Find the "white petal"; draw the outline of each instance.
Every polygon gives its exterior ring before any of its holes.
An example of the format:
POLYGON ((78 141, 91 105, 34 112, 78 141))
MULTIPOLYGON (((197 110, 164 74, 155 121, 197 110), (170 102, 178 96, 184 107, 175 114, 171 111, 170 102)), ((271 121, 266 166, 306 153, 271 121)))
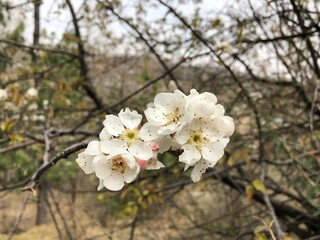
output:
POLYGON ((198 161, 200 160, 201 156, 201 155, 197 148, 194 146, 190 144, 185 144, 187 145, 183 145, 181 149, 185 151, 179 156, 179 161, 182 162, 183 162, 189 165, 193 165, 198 161))
POLYGON ((94 156, 91 156, 84 153, 86 152, 83 152, 79 154, 77 159, 76 160, 76 161, 78 164, 83 170, 86 174, 90 174, 90 173, 94 172, 94 170, 92 164, 92 163, 94 156))
POLYGON ((161 136, 157 138, 154 142, 158 144, 159 146, 159 153, 162 153, 169 150, 171 148, 172 144, 172 140, 170 136, 161 136))
POLYGON ((210 104, 215 104, 217 103, 217 99, 215 95, 213 93, 207 92, 202 93, 203 97, 204 95, 205 101, 212 103, 210 104))
POLYGON ((104 127, 101 132, 100 131, 99 138, 102 140, 110 140, 112 137, 112 135, 110 135, 105 127, 104 127))
POLYGON ((98 156, 96 156, 93 160, 93 168, 95 171, 97 177, 101 179, 104 179, 109 171, 111 171, 111 162, 109 157, 108 156, 100 155, 98 156))
POLYGON ((206 168, 211 168, 215 166, 217 162, 212 162, 205 160, 204 159, 206 166, 206 168))
POLYGON ((224 122, 223 132, 223 134, 224 132, 223 137, 227 138, 231 136, 233 133, 235 129, 235 126, 232 118, 228 116, 224 116, 222 117, 221 117, 224 122))
POLYGON ((124 186, 124 179, 121 173, 114 171, 109 171, 106 176, 103 180, 104 181, 103 183, 106 188, 112 191, 117 191, 121 190, 124 186))
POLYGON ((131 153, 127 153, 125 154, 121 154, 121 155, 125 160, 129 167, 131 169, 135 168, 137 164, 136 165, 136 161, 134 157, 131 153))
POLYGON ((224 149, 229 141, 229 139, 227 138, 222 138, 212 143, 208 143, 203 145, 202 148, 202 152, 201 152, 204 159, 209 161, 215 164, 224 154, 224 149))
POLYGON ((171 148, 171 149, 175 151, 176 150, 180 149, 182 146, 182 145, 178 143, 174 140, 172 140, 171 145, 172 143, 171 148))
POLYGON ((109 140, 101 141, 101 151, 106 154, 118 153, 118 154, 126 152, 126 150, 127 146, 125 141, 123 140, 116 139, 113 139, 109 140))
POLYGON ((152 125, 148 122, 144 124, 140 130, 139 135, 140 138, 145 141, 151 141, 155 139, 159 136, 157 132, 159 128, 160 127, 152 125))
POLYGON ((184 169, 183 171, 187 171, 191 166, 189 164, 185 164, 184 169))
POLYGON ((103 123, 107 130, 109 134, 114 135, 112 136, 117 136, 122 133, 125 129, 119 117, 112 115, 106 115, 106 119, 103 123))
POLYGON ((191 110, 186 112, 185 112, 181 119, 180 120, 180 125, 178 130, 179 130, 184 126, 189 123, 193 120, 194 116, 193 112, 191 110))
POLYGON ((128 109, 127 107, 124 112, 123 109, 122 109, 118 115, 123 125, 127 128, 132 129, 130 130, 137 128, 141 122, 142 118, 142 115, 138 114, 138 112, 136 111, 130 111, 129 107, 128 109))
POLYGON ((179 124, 180 123, 171 123, 171 124, 164 126, 161 127, 157 132, 158 134, 163 135, 169 135, 174 133, 178 130, 179 124))
POLYGON ((212 142, 223 137, 224 135, 225 122, 220 118, 222 117, 218 117, 216 118, 212 118, 211 121, 206 121, 206 125, 202 127, 206 130, 203 133, 204 136, 212 142))
POLYGON ((95 140, 90 142, 89 143, 85 151, 85 154, 95 156, 100 154, 101 153, 100 146, 100 141, 95 140))
POLYGON ((157 170, 161 168, 164 168, 165 166, 164 164, 157 159, 156 158, 155 163, 152 164, 151 165, 149 160, 149 164, 147 168, 145 169, 150 170, 157 170))
POLYGON ((127 183, 130 183, 135 180, 138 175, 140 171, 139 165, 135 164, 137 165, 132 169, 129 169, 129 168, 125 170, 123 177, 124 177, 124 181, 127 183))
POLYGON ((223 106, 219 104, 217 104, 216 106, 215 104, 215 109, 213 115, 212 114, 211 118, 219 117, 224 115, 225 111, 223 106))
POLYGON ((202 129, 205 121, 201 119, 192 119, 194 120, 185 127, 191 132, 198 131, 202 129))
POLYGON ((99 184, 97 188, 98 192, 99 191, 104 188, 103 180, 101 179, 99 179, 99 184))
POLYGON ((198 182, 201 178, 202 174, 206 171, 206 166, 203 160, 202 160, 198 162, 194 167, 191 174, 191 178, 193 182, 198 182))
POLYGON ((165 117, 161 111, 155 108, 147 108, 144 112, 148 122, 153 125, 160 126, 165 125, 167 121, 165 117))
POLYGON ((167 113, 173 112, 177 106, 176 97, 173 93, 160 93, 155 96, 154 103, 155 107, 160 109, 162 112, 167 113))
POLYGON ((128 150, 132 154, 137 158, 143 160, 148 160, 153 156, 153 152, 150 146, 148 146, 145 144, 135 142, 130 146, 128 150))
POLYGON ((183 128, 178 132, 174 135, 174 139, 178 142, 176 143, 183 144, 184 144, 188 141, 190 137, 188 129, 185 127, 183 128))
POLYGON ((217 100, 214 94, 206 92, 195 96, 189 100, 189 109, 194 113, 194 117, 198 118, 207 117, 213 115, 215 111, 216 105, 214 104, 218 101, 217 100))
POLYGON ((176 96, 183 97, 185 99, 186 99, 186 95, 181 91, 177 89, 178 90, 175 90, 173 94, 176 96))
POLYGON ((198 95, 200 94, 196 91, 198 90, 192 89, 191 88, 190 93, 187 97, 188 99, 189 100, 198 95))

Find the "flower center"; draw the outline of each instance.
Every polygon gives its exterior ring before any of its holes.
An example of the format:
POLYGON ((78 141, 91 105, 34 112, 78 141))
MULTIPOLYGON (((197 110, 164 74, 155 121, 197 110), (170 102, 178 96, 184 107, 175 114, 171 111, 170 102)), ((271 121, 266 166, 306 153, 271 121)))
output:
POLYGON ((125 170, 128 166, 126 162, 123 157, 119 156, 117 156, 112 159, 111 168, 114 171, 121 172, 119 173, 123 174, 125 170))
POLYGON ((197 134, 196 134, 192 136, 192 140, 195 142, 199 142, 201 140, 201 136, 197 134))
POLYGON ((120 139, 121 139, 125 140, 128 146, 130 146, 138 139, 139 131, 138 129, 132 129, 134 130, 128 129, 127 129, 121 134, 120 139))
POLYGON ((189 139, 189 143, 195 146, 199 149, 201 149, 201 145, 204 143, 208 142, 208 140, 202 135, 202 131, 198 130, 200 131, 195 131, 191 134, 189 139))
POLYGON ((178 108, 176 108, 172 113, 168 114, 165 115, 165 116, 167 119, 167 125, 171 124, 172 123, 176 123, 180 120, 181 116, 181 115, 178 108))

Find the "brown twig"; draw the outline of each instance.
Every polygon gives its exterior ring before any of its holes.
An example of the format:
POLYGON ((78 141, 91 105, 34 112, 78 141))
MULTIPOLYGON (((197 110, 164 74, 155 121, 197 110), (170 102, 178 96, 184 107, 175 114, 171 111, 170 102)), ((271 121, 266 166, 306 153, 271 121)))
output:
POLYGON ((29 198, 30 193, 27 193, 23 202, 21 210, 11 230, 8 237, 8 240, 11 240, 15 232, 18 227, 18 226, 20 223, 26 208, 29 198))
POLYGON ((29 184, 22 189, 22 191, 32 191, 35 189, 39 182, 40 177, 49 169, 59 161, 62 159, 69 157, 70 155, 88 146, 88 141, 85 141, 80 143, 72 145, 61 152, 54 157, 50 159, 47 163, 38 168, 32 176, 28 181, 29 184))
POLYGON ((60 49, 51 49, 39 46, 32 46, 28 45, 13 41, 4 39, 0 39, 0 43, 2 43, 15 46, 18 47, 25 48, 33 50, 36 50, 48 52, 56 54, 60 54, 69 56, 74 58, 78 58, 79 57, 78 55, 73 53, 66 50, 60 49))
POLYGON ((78 52, 79 56, 78 59, 80 66, 80 75, 83 79, 82 85, 84 89, 88 95, 93 101, 98 109, 102 108, 103 106, 101 99, 100 99, 95 90, 89 78, 88 71, 88 67, 85 58, 86 53, 85 52, 83 41, 81 35, 80 29, 78 23, 78 19, 75 12, 72 4, 70 0, 66 0, 67 5, 70 11, 75 32, 75 36, 77 39, 78 52))

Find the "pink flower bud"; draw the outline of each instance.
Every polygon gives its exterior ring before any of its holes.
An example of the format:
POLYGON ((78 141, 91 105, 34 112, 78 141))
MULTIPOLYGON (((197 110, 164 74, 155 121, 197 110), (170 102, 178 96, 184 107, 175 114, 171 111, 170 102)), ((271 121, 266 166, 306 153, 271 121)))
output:
POLYGON ((140 169, 146 169, 148 166, 148 161, 146 160, 136 159, 137 164, 140 166, 140 169))
POLYGON ((153 151, 158 151, 159 149, 159 145, 157 143, 153 143, 152 142, 151 147, 153 151))

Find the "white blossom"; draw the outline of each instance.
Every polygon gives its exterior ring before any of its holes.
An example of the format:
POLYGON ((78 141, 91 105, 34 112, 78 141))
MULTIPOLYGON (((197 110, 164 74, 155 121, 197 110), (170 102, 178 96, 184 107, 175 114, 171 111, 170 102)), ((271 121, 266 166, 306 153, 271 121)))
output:
POLYGON ((234 125, 232 119, 226 116, 223 116, 215 118, 200 118, 194 120, 175 135, 175 140, 180 144, 183 152, 179 157, 179 161, 185 163, 185 170, 191 166, 195 166, 192 172, 192 180, 197 182, 200 178, 202 173, 206 170, 208 166, 213 167, 224 154, 224 149, 229 141, 229 136, 234 132, 234 125))
POLYGON ((35 103, 31 104, 27 107, 28 110, 33 111, 38 109, 38 105, 35 103))
POLYGON ((162 135, 167 135, 172 134, 181 129, 185 124, 189 123, 192 119, 192 114, 188 111, 187 104, 187 98, 181 91, 177 90, 173 93, 161 93, 157 94, 154 100, 154 107, 148 108, 144 112, 149 124, 157 127, 156 133, 162 135))
POLYGON ((3 101, 7 100, 8 96, 7 90, 5 89, 0 89, 0 102, 3 101))
POLYGON ((33 114, 35 115, 31 115, 30 120, 33 121, 37 121, 44 122, 46 119, 47 118, 43 115, 41 114, 37 115, 39 114, 33 114))
POLYGON ((101 144, 101 149, 103 153, 107 154, 111 154, 119 149, 127 150, 137 158, 143 160, 147 160, 151 158, 153 154, 151 147, 147 145, 144 141, 148 136, 144 133, 140 134, 140 130, 139 128, 142 118, 142 116, 135 111, 131 111, 127 107, 125 111, 121 110, 118 116, 111 115, 107 115, 104 124, 105 128, 101 134, 100 132, 100 137, 103 137, 103 140, 101 144))
POLYGON ((42 101, 42 105, 44 110, 48 110, 49 105, 49 101, 45 99, 45 100, 42 101))
POLYGON ((105 155, 101 154, 95 157, 94 157, 92 165, 97 177, 100 179, 100 183, 98 189, 101 189, 102 185, 108 189, 112 191, 118 191, 123 188, 125 183, 130 183, 135 180, 140 171, 140 168, 136 161, 134 157, 131 153, 118 149, 119 151, 109 155, 105 155))
POLYGON ((31 99, 33 99, 37 97, 38 95, 38 90, 34 88, 29 88, 26 92, 25 94, 26 98, 31 99))

